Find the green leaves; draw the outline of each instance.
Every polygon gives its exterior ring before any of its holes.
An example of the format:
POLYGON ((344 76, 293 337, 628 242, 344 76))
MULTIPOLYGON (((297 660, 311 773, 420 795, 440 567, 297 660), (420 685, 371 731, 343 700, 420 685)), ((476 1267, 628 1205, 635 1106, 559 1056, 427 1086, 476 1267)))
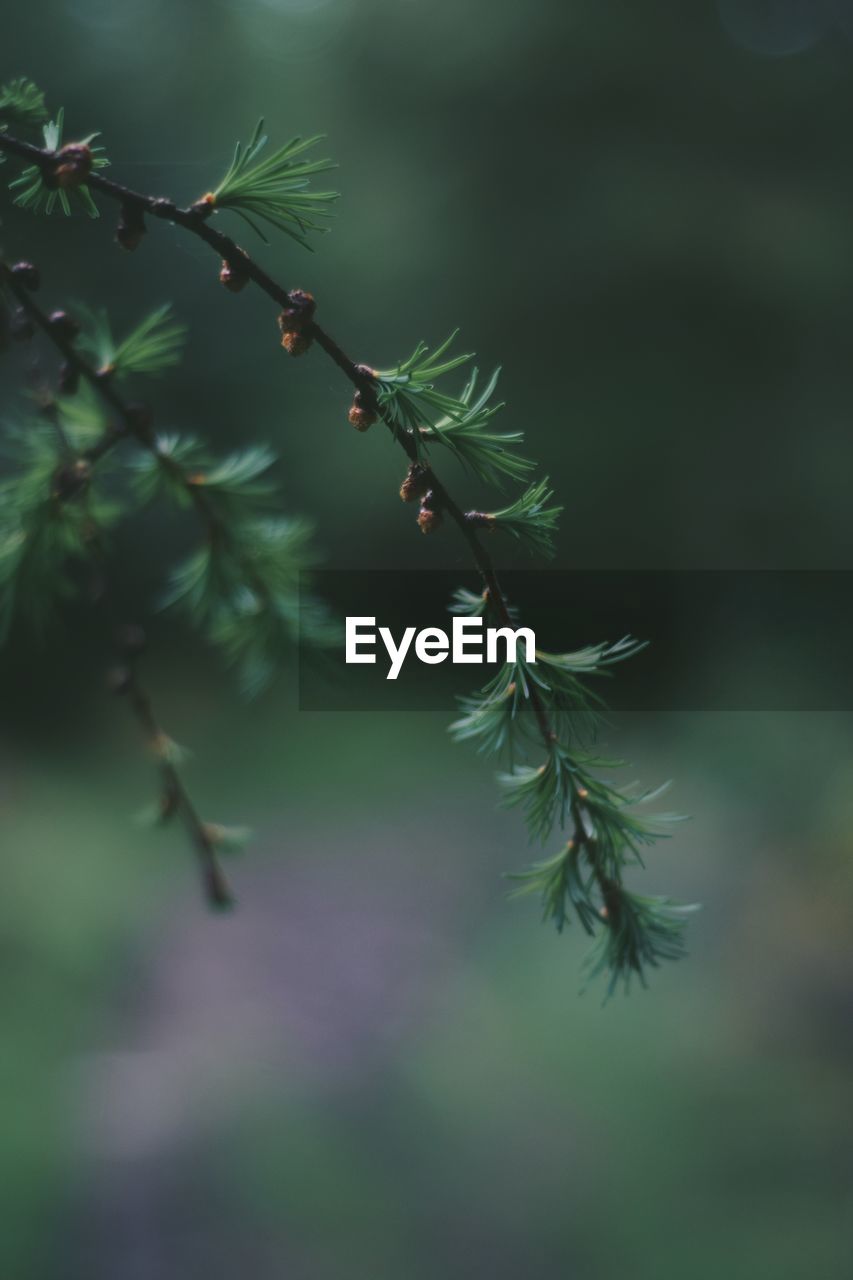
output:
POLYGON ((573 909, 587 934, 592 934, 601 922, 594 895, 595 877, 593 865, 582 858, 583 846, 571 839, 561 851, 552 858, 538 862, 524 872, 512 874, 508 878, 519 883, 511 895, 514 899, 536 893, 541 897, 544 922, 554 922, 558 932, 562 932, 571 919, 569 907, 573 909))
POLYGON ((541 897, 544 921, 553 923, 561 933, 574 914, 586 933, 599 936, 596 945, 586 961, 585 968, 590 979, 604 972, 608 977, 607 996, 612 995, 621 981, 627 992, 634 977, 645 987, 648 968, 656 968, 663 960, 678 960, 686 954, 684 932, 688 917, 698 909, 696 905, 681 906, 664 897, 643 896, 629 890, 619 883, 599 878, 587 846, 571 839, 553 858, 537 863, 527 871, 511 876, 518 886, 512 894, 515 898, 535 894, 541 897))
POLYGON ((187 331, 184 325, 174 320, 170 304, 164 304, 152 312, 119 342, 115 340, 107 313, 103 310, 88 312, 88 328, 80 335, 80 348, 95 360, 101 373, 119 378, 137 374, 156 376, 179 363, 187 331))
POLYGON ((456 615, 474 617, 484 616, 488 609, 488 592, 475 593, 465 588, 458 588, 454 593, 451 603, 448 607, 449 612, 456 615))
POLYGON ((443 415, 430 422, 420 434, 425 444, 438 443, 447 448, 482 481, 501 487, 505 478, 522 482, 535 467, 535 463, 515 453, 515 448, 524 438, 522 432, 497 433, 490 429, 491 420, 504 407, 503 403, 489 404, 496 387, 500 371, 496 369, 483 388, 478 391, 478 371, 475 367, 459 398, 448 406, 443 415))
POLYGON ((559 505, 548 505, 553 497, 547 478, 529 487, 513 503, 502 509, 489 514, 490 527, 504 531, 518 540, 527 543, 531 550, 548 557, 554 554, 553 534, 563 508, 559 505))
POLYGON ((89 383, 81 380, 74 394, 62 394, 55 398, 54 407, 61 428, 75 451, 81 452, 95 444, 108 429, 109 421, 103 402, 89 383))
MULTIPOLYGON (((30 433, 15 479, 0 490, 0 629, 26 586, 39 607, 74 590, 67 560, 90 553, 95 532, 118 510, 92 488, 90 462, 102 459, 117 441, 133 436, 143 448, 132 464, 137 495, 145 501, 163 493, 196 512, 204 527, 204 540, 172 570, 163 602, 181 608, 237 670, 246 692, 257 692, 270 678, 284 649, 298 634, 322 646, 336 635, 326 613, 303 589, 313 559, 308 526, 277 514, 271 450, 254 445, 217 458, 196 438, 165 434, 152 441, 146 421, 119 400, 114 384, 129 375, 158 373, 177 363, 184 334, 166 306, 152 313, 119 342, 104 314, 94 315, 78 347, 96 363, 88 379, 120 413, 126 431, 109 430, 85 389, 54 404, 59 434, 42 424, 30 433)), ((609 989, 683 953, 684 911, 665 898, 642 897, 623 882, 663 830, 667 814, 650 821, 637 808, 658 794, 638 795, 599 776, 611 763, 591 755, 604 704, 586 678, 602 675, 641 647, 627 639, 559 655, 543 651, 497 670, 480 691, 462 700, 452 735, 510 760, 501 780, 505 805, 522 810, 532 839, 544 842, 560 827, 571 835, 561 851, 518 875, 519 892, 540 894, 545 918, 562 930, 572 917, 601 938, 590 969, 609 973, 609 989), (543 764, 529 752, 533 741, 546 746, 543 764)), ((452 611, 504 624, 509 612, 476 529, 500 529, 541 555, 551 556, 560 508, 546 479, 533 482, 534 463, 520 454, 521 431, 497 431, 499 369, 482 379, 468 354, 452 354, 455 332, 432 352, 423 342, 402 362, 381 372, 353 364, 319 328, 322 345, 358 388, 349 419, 360 431, 372 424, 377 406, 413 464, 400 492, 405 502, 420 498, 419 527, 428 533, 448 514, 470 543, 489 591, 457 593, 452 611), (501 487, 512 481, 522 492, 495 511, 462 513, 425 461, 434 447, 448 449, 480 482, 501 487)), ((261 120, 246 147, 238 142, 231 165, 219 185, 176 221, 215 247, 225 247, 222 282, 235 291, 258 274, 204 225, 207 216, 230 208, 261 236, 272 226, 308 248, 311 232, 324 230, 337 194, 311 190, 311 179, 334 166, 309 155, 318 139, 295 139, 269 154, 261 120)), ((86 179, 108 163, 94 136, 63 145, 63 112, 47 124, 43 95, 27 80, 0 87, 0 128, 44 126, 44 156, 12 183, 17 205, 37 211, 70 213, 75 201, 97 217, 86 179)), ((136 247, 144 226, 144 210, 164 215, 175 208, 101 182, 124 205, 118 239, 127 248, 136 247)), ((312 333, 302 330, 313 311, 296 306, 294 292, 280 319, 285 348, 295 355, 308 348, 312 333)), ((197 848, 226 847, 240 838, 206 825, 194 835, 197 848)), ((175 813, 173 790, 158 813, 175 813)), ((1 145, 19 154, 27 149, 5 137, 1 145)), ((69 389, 80 369, 72 368, 62 379, 69 389)), ((42 315, 39 326, 50 336, 51 321, 42 315)))
POLYGON ((641 896, 621 887, 609 895, 607 909, 607 927, 602 929, 598 945, 586 962, 590 978, 604 972, 609 975, 607 994, 611 996, 621 981, 627 993, 633 975, 645 986, 648 968, 657 968, 662 961, 682 959, 686 953, 684 932, 688 917, 699 909, 695 904, 681 906, 664 897, 641 896))
POLYGON ((586 677, 607 675, 611 666, 632 656, 644 648, 643 644, 626 637, 614 644, 603 643, 577 651, 559 655, 537 650, 537 663, 527 666, 527 675, 545 704, 549 720, 558 737, 564 742, 587 744, 594 739, 604 707, 603 699, 584 682, 586 677))
POLYGON ((178 605, 236 669, 241 687, 248 696, 254 696, 270 682, 285 650, 299 639, 318 645, 329 644, 337 633, 317 602, 300 599, 301 577, 314 561, 310 546, 310 527, 300 520, 277 517, 231 521, 227 540, 201 546, 173 570, 162 602, 163 606, 178 605))
POLYGON ((10 126, 17 128, 34 128, 46 122, 48 117, 44 94, 34 83, 25 77, 20 77, 0 86, 0 131, 4 131, 10 126))
POLYGON ((51 183, 46 182, 44 169, 38 165, 29 166, 9 184, 10 190, 18 191, 13 203, 34 213, 44 212, 49 215, 58 206, 66 216, 72 213, 72 200, 76 200, 90 217, 97 218, 99 214, 84 179, 90 172, 99 170, 110 164, 101 145, 91 145, 98 134, 92 134, 78 143, 63 148, 64 109, 60 108, 55 120, 43 125, 44 149, 56 153, 51 183))
POLYGON ((456 741, 474 741, 479 752, 496 755, 504 750, 512 751, 514 728, 526 695, 521 668, 514 664, 505 664, 481 692, 460 699, 461 716, 450 727, 450 732, 456 741))
POLYGON ((121 507, 94 483, 86 464, 64 456, 55 427, 35 419, 16 427, 7 427, 5 438, 12 474, 0 484, 0 644, 6 640, 14 616, 18 616, 41 638, 59 603, 76 595, 83 584, 70 570, 70 561, 89 559, 101 536, 121 515, 121 507))
POLYGON ((420 342, 409 357, 390 369, 374 371, 377 382, 377 399, 380 406, 387 411, 395 425, 413 432, 432 417, 458 407, 459 402, 436 388, 435 383, 438 378, 464 364, 472 358, 471 354, 461 354, 446 360, 442 359, 456 337, 459 330, 455 330, 432 354, 426 343, 420 342))
POLYGON ((163 433, 156 436, 149 449, 138 451, 130 460, 135 490, 141 502, 149 503, 162 494, 181 506, 189 506, 193 501, 191 488, 188 484, 188 477, 207 464, 207 456, 197 437, 172 433, 163 433))
MULTIPOLYGON (((479 751, 495 755, 506 749, 510 758, 520 736, 536 741, 540 728, 531 708, 531 696, 537 697, 543 705, 548 719, 559 740, 567 747, 588 744, 594 739, 603 707, 602 701, 580 677, 606 674, 610 666, 640 651, 644 646, 627 637, 614 644, 603 644, 560 655, 537 650, 535 664, 519 656, 515 664, 503 666, 479 693, 460 699, 461 716, 449 729, 457 741, 474 740, 479 751)), ((476 595, 463 589, 456 593, 449 611, 470 616, 485 616, 489 607, 488 595, 476 595)))
MULTIPOLYGON (((663 789, 635 797, 619 791, 576 766, 560 776, 568 780, 568 795, 565 806, 574 817, 574 834, 559 853, 509 877, 518 883, 512 897, 538 894, 542 900, 543 920, 553 922, 560 933, 574 915, 588 934, 602 934, 586 964, 590 977, 605 971, 609 976, 608 996, 621 980, 627 990, 634 975, 645 985, 646 970, 666 959, 679 959, 684 953, 683 931, 687 916, 697 907, 680 907, 667 898, 641 896, 628 890, 622 880, 627 865, 642 865, 641 849, 663 836, 662 825, 675 820, 673 815, 659 815, 649 820, 636 816, 635 806, 653 801, 663 789)), ((516 795, 522 795, 532 827, 537 825, 539 810, 552 796, 554 776, 545 769, 516 775, 516 795)))
MULTIPOLYGON (((661 797, 666 787, 643 793, 615 786, 598 774, 622 764, 591 753, 604 704, 586 683, 588 677, 606 675, 615 664, 638 653, 645 646, 627 636, 613 644, 601 644, 558 655, 537 648, 535 663, 521 658, 500 668, 479 693, 460 699, 460 716, 449 729, 457 741, 472 741, 480 752, 506 756, 512 767, 497 777, 503 792, 503 806, 523 810, 531 840, 546 843, 556 829, 570 828, 571 837, 560 852, 510 876, 517 886, 512 897, 539 895, 544 917, 562 931, 574 916, 588 934, 604 933, 588 966, 591 973, 609 972, 609 992, 635 975, 643 982, 648 967, 683 954, 682 928, 687 911, 664 899, 642 898, 629 893, 622 882, 627 868, 642 865, 644 850, 664 836, 677 815, 662 813, 647 818, 640 809, 661 797), (532 744, 541 744, 543 719, 550 731, 543 764, 524 763, 532 744)), ((454 596, 450 612, 478 618, 493 614, 489 593, 460 590, 454 596)), ((547 502, 550 497, 542 485, 533 502, 547 502)))
POLYGON ((523 809, 531 836, 544 842, 555 825, 564 826, 569 810, 573 793, 573 783, 578 768, 568 752, 557 743, 547 753, 545 763, 537 767, 519 765, 510 772, 499 775, 498 780, 504 791, 503 805, 508 808, 519 807, 523 809))
POLYGON ((337 167, 329 160, 307 160, 300 158, 322 138, 295 138, 263 160, 258 160, 268 141, 261 118, 249 143, 244 149, 238 141, 231 165, 219 185, 199 203, 217 210, 230 209, 241 216, 266 243, 266 237, 257 223, 261 221, 282 231, 307 248, 312 248, 307 238, 308 232, 329 230, 316 220, 328 218, 331 213, 330 206, 339 198, 335 192, 316 192, 309 190, 309 178, 337 167))
POLYGON ((207 525, 208 539, 173 568, 160 604, 179 608, 236 670, 243 692, 253 697, 269 683, 286 651, 298 640, 323 648, 337 638, 337 631, 324 608, 307 590, 307 572, 315 562, 309 525, 304 521, 271 514, 278 492, 269 472, 277 459, 267 446, 252 446, 219 459, 213 458, 198 440, 173 435, 156 437, 151 450, 143 452, 134 460, 137 493, 145 501, 163 492, 183 505, 196 505, 207 525))
POLYGON ((183 506, 199 499, 221 520, 225 521, 249 504, 256 511, 260 503, 269 506, 276 493, 276 486, 269 473, 277 458, 267 445, 251 446, 216 460, 196 437, 162 433, 155 438, 150 449, 138 453, 133 460, 137 492, 143 501, 149 501, 162 492, 183 506))
POLYGON ((267 473, 277 459, 268 445, 249 446, 229 455, 203 472, 194 476, 194 483, 203 486, 207 492, 213 492, 224 499, 257 500, 272 498, 277 489, 267 473))
POLYGON ((523 438, 521 432, 497 433, 491 429, 492 420, 503 407, 503 403, 490 403, 500 374, 497 369, 479 390, 478 371, 474 369, 459 395, 455 396, 436 385, 439 380, 471 360, 471 354, 447 355, 456 335, 455 331, 433 352, 421 341, 410 357, 391 369, 375 372, 377 402, 393 425, 412 434, 418 447, 439 444, 451 450, 459 460, 483 481, 500 485, 506 479, 523 480, 536 465, 513 451, 523 438))

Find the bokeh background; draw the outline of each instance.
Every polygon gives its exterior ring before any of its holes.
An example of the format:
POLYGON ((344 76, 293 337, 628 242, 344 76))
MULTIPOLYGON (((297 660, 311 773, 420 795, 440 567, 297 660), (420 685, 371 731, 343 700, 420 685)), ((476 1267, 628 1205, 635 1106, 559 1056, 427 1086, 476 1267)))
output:
MULTIPOLYGON (((232 872, 241 905, 226 919, 206 914, 180 832, 150 833, 132 825, 153 784, 130 722, 104 692, 99 631, 80 613, 40 651, 21 637, 3 659, 0 746, 0 1271, 16 1280, 217 1280, 240 1271, 308 1280, 493 1277, 661 1280, 849 1275, 851 1180, 853 728, 848 714, 673 713, 621 715, 610 737, 647 782, 674 775, 676 804, 694 819, 651 856, 642 884, 706 906, 691 928, 691 956, 624 1000, 579 993, 583 938, 540 929, 533 904, 507 904, 501 874, 529 857, 521 822, 497 812, 489 766, 447 740, 445 715, 300 713, 290 666, 262 702, 246 707, 214 660, 170 621, 157 622, 146 675, 168 728, 196 751, 188 780, 212 817, 252 823, 257 838, 232 872)), ((558 564, 588 568, 849 568, 853 382, 853 10, 842 0, 534 0, 524 5, 472 0, 67 0, 14 6, 4 16, 0 73, 32 75, 66 111, 70 135, 102 128, 117 179, 189 202, 203 193, 262 113, 274 138, 325 131, 343 196, 334 228, 312 256, 280 239, 259 255, 288 284, 312 289, 331 328, 357 357, 382 365, 458 325, 485 365, 503 363, 508 412, 566 501, 558 564)), ((288 505, 313 517, 329 565, 358 568, 468 566, 452 536, 423 540, 396 496, 401 460, 379 432, 361 438, 346 425, 347 388, 319 356, 291 363, 278 353, 273 311, 259 294, 227 295, 207 249, 160 225, 133 256, 112 245, 113 209, 98 222, 33 220, 2 203, 3 252, 39 263, 49 304, 106 303, 120 326, 167 297, 192 328, 186 362, 151 393, 160 424, 202 432, 217 442, 272 440, 288 505)), ((119 538, 120 590, 140 614, 191 527, 161 509, 119 538)), ((23 359, 3 362, 4 414, 13 414, 23 359)))

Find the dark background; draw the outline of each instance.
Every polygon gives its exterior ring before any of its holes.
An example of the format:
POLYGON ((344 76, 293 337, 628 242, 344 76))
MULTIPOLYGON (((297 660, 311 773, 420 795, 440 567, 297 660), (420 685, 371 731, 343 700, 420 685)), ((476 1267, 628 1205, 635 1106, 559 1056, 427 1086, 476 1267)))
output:
MULTIPOLYGON (((507 904, 501 875, 530 857, 520 820, 497 812, 490 766, 446 737, 447 715, 299 713, 293 668, 259 704, 244 705, 214 659, 173 621, 155 623, 147 676, 168 729, 196 752, 187 777, 211 817, 252 823, 257 839, 233 870, 240 910, 226 920, 205 914, 181 834, 140 831, 130 821, 152 789, 133 726, 103 692, 99 626, 77 610, 41 651, 20 635, 3 659, 0 773, 0 1195, 2 1272, 18 1280, 291 1275, 303 1280, 569 1275, 579 1280, 845 1277, 849 1258, 853 727, 844 712, 620 714, 609 740, 648 784, 674 776, 673 803, 694 818, 651 856, 636 884, 706 904, 691 926, 691 958, 654 976, 651 989, 601 1007, 598 989, 578 998, 583 938, 540 929, 533 904, 507 904)), ((853 12, 840 2, 541 0, 395 0, 67 0, 14 6, 4 17, 0 72, 31 75, 66 112, 68 137, 101 128, 116 179, 187 202, 205 193, 263 112, 273 139, 325 131, 343 196, 333 230, 310 255, 281 237, 257 254, 279 279, 315 292, 322 319, 357 359, 384 365, 457 326, 485 369, 502 363, 507 427, 519 427, 566 505, 556 565, 584 569, 849 569, 853 310, 853 12)), ((103 201, 100 221, 32 219, 3 201, 2 250, 39 263, 46 305, 107 304, 120 329, 166 298, 191 328, 186 362, 148 393, 162 427, 200 432, 217 442, 272 441, 288 508, 312 516, 327 563, 337 569, 450 568, 475 585, 453 530, 425 540, 397 497, 402 457, 378 429, 362 438, 347 425, 348 388, 319 353, 291 362, 279 352, 274 310, 259 293, 227 294, 207 247, 159 224, 132 256, 112 244, 115 210, 103 201)), ((194 529, 161 507, 136 519, 117 539, 118 591, 140 613, 194 529)), ((6 418, 14 418, 25 357, 16 354, 0 369, 6 418)), ((793 606, 778 642, 796 647, 809 621, 793 606)), ((485 496, 451 465, 445 469, 465 507, 485 496)), ((765 654, 734 654, 743 685, 765 654)))

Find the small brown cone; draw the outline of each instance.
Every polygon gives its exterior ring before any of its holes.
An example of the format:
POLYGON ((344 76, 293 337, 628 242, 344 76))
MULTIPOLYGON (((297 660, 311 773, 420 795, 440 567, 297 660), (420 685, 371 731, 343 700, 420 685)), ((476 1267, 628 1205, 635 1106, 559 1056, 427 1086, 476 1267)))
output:
POLYGON ((436 531, 440 526, 442 522, 442 515, 440 511, 425 506, 420 509, 417 522, 422 533, 426 534, 430 534, 436 531))
POLYGON ((53 184, 58 188, 67 189, 79 186, 85 182, 92 170, 92 152, 86 143, 71 143, 61 148, 56 157, 57 162, 52 173, 53 184))
POLYGON ((402 501, 408 503, 418 500, 425 493, 427 486, 427 474, 424 467, 420 463, 412 462, 403 481, 399 492, 402 501))
POLYGON ((288 354, 295 357, 305 354, 311 346, 311 338, 297 331, 285 331, 282 337, 281 344, 288 354))
POLYGON ((365 403, 365 397, 361 391, 356 391, 348 416, 349 421, 359 432, 364 432, 377 421, 377 414, 373 407, 368 407, 365 403))
POLYGON ((376 416, 367 410, 355 404, 350 407, 348 414, 348 421, 360 432, 366 432, 376 421, 376 416))
POLYGON ((249 277, 244 268, 238 261, 223 260, 219 276, 220 283, 224 285, 230 292, 239 293, 249 283, 249 277))
POLYGON ((290 305, 280 312, 278 318, 279 327, 282 333, 299 332, 312 321, 316 308, 316 302, 312 295, 305 290, 292 290, 288 295, 290 305))

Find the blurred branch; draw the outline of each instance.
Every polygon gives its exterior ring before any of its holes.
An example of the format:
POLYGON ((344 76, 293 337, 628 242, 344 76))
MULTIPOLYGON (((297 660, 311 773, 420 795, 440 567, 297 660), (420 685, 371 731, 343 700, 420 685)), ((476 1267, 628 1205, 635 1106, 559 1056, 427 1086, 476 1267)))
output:
MULTIPOLYGON (((30 264, 19 264, 14 269, 0 262, 0 278, 34 324, 45 333, 65 360, 65 368, 86 379, 119 415, 123 425, 122 430, 108 429, 93 446, 77 452, 63 427, 54 401, 48 404, 51 421, 59 434, 62 452, 62 464, 51 486, 52 497, 57 504, 86 502, 88 480, 92 466, 109 453, 129 433, 147 446, 149 438, 141 410, 126 403, 107 379, 97 373, 79 353, 73 343, 74 323, 63 313, 46 314, 29 295, 38 278, 30 264)), ((231 903, 227 882, 216 858, 216 827, 201 820, 177 768, 180 751, 158 724, 150 696, 141 684, 136 662, 147 641, 139 627, 121 626, 113 629, 125 662, 110 672, 109 684, 113 693, 125 695, 149 747, 156 757, 163 787, 155 818, 160 822, 179 817, 199 859, 206 898, 211 905, 223 908, 231 903)), ((92 550, 102 554, 101 532, 91 511, 87 511, 87 539, 92 550)), ((105 597, 105 579, 101 577, 96 594, 101 603, 105 597)))
MULTIPOLYGON (((163 454, 157 449, 150 410, 145 406, 127 401, 117 389, 110 370, 97 367, 82 354, 75 342, 79 330, 75 322, 64 312, 46 313, 32 298, 33 282, 41 282, 36 270, 30 263, 20 263, 13 266, 0 262, 0 278, 15 298, 20 307, 63 357, 66 378, 69 370, 90 385, 119 419, 119 425, 111 425, 94 444, 80 453, 79 460, 92 467, 125 439, 132 438, 154 457, 188 495, 211 540, 228 542, 229 526, 218 515, 203 487, 193 481, 192 474, 171 456, 163 454)), ((264 589, 261 584, 256 584, 260 594, 264 589)))
POLYGON ((162 823, 175 815, 182 820, 191 844, 197 855, 207 901, 214 907, 222 908, 230 906, 232 901, 228 885, 217 858, 217 828, 201 819, 178 771, 176 760, 179 750, 161 728, 153 710, 151 699, 141 684, 134 660, 129 660, 126 666, 118 667, 111 674, 111 685, 115 693, 125 695, 148 746, 157 760, 162 782, 161 796, 155 820, 162 823))
MULTIPOLYGON (((108 379, 99 374, 79 353, 73 342, 71 321, 62 313, 46 314, 31 297, 29 289, 35 281, 34 269, 27 264, 18 264, 16 270, 0 263, 2 279, 25 313, 50 340, 65 360, 65 366, 87 380, 120 417, 122 428, 106 430, 97 442, 85 450, 76 453, 66 435, 62 435, 63 457, 63 476, 53 486, 54 497, 61 503, 78 500, 84 492, 91 467, 110 452, 127 435, 131 435, 149 448, 151 440, 142 410, 124 401, 108 379)), ((157 757, 163 788, 157 816, 161 822, 175 815, 181 818, 200 860, 206 896, 213 906, 226 906, 231 901, 225 878, 217 863, 212 826, 201 821, 177 769, 174 744, 159 726, 154 714, 150 697, 140 681, 135 660, 141 647, 139 638, 127 642, 128 635, 141 634, 137 628, 122 627, 116 630, 124 636, 126 665, 111 672, 110 683, 114 692, 125 694, 149 746, 157 757)), ((218 535, 219 530, 203 503, 198 503, 199 511, 218 535)), ((93 542, 97 537, 97 528, 93 522, 88 535, 93 542)), ((55 426, 61 430, 59 417, 54 411, 51 416, 55 426)))

